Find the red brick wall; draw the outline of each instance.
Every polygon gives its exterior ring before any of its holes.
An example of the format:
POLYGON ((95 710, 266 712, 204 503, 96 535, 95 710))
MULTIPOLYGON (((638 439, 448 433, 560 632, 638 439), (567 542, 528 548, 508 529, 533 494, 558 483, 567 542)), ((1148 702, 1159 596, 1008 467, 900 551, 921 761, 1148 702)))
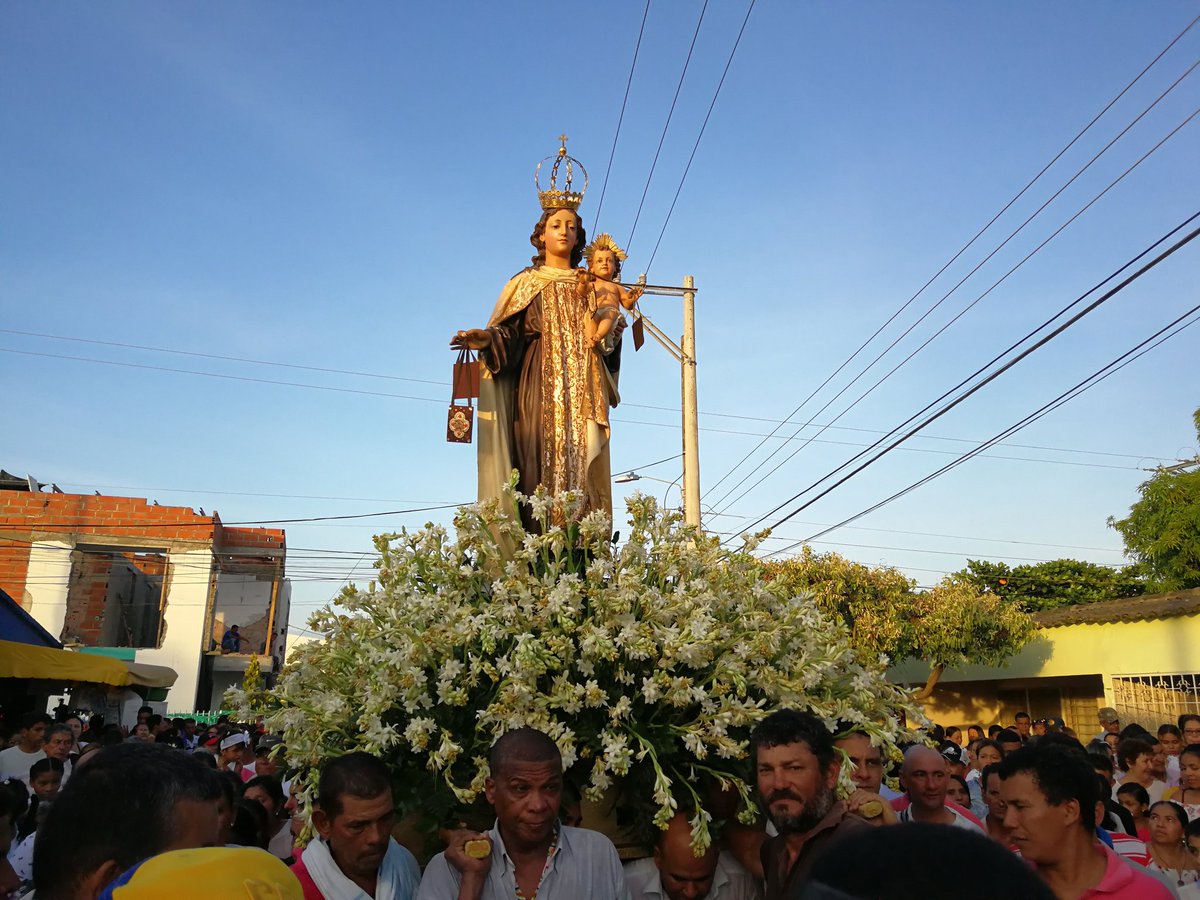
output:
POLYGON ((212 541, 219 524, 213 516, 200 516, 187 507, 154 506, 142 499, 86 495, 33 493, 21 491, 0 491, 0 532, 28 532, 105 535, 134 540, 141 538, 159 542, 166 540, 212 541))
POLYGON ((81 642, 87 646, 99 646, 104 623, 112 555, 77 551, 72 554, 72 588, 64 619, 62 639, 81 642))
MULTIPOLYGON (((155 506, 143 499, 90 495, 37 493, 0 490, 0 586, 20 603, 24 601, 30 541, 61 535, 79 543, 103 543, 95 539, 108 536, 128 545, 162 545, 188 541, 211 545, 217 553, 251 557, 238 562, 239 566, 276 571, 271 554, 256 555, 256 551, 284 551, 286 533, 280 529, 223 527, 217 516, 200 516, 188 507, 155 506)), ((82 580, 78 591, 72 592, 65 632, 78 635, 87 643, 95 643, 102 627, 111 556, 90 552, 73 554, 83 561, 72 567, 82 580)), ((142 557, 136 563, 146 574, 167 576, 167 561, 142 557)))
POLYGON ((30 545, 26 542, 0 539, 0 587, 19 604, 26 606, 24 597, 30 549, 30 545))

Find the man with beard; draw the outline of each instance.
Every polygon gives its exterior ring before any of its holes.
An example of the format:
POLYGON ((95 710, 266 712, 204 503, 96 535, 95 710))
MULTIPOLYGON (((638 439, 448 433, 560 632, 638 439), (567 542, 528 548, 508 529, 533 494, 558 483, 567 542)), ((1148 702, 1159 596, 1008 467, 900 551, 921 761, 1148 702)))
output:
POLYGON ((751 736, 756 768, 758 789, 770 819, 779 833, 764 844, 762 854, 767 900, 792 900, 801 896, 815 860, 831 845, 844 838, 872 828, 860 818, 848 813, 843 803, 837 800, 835 790, 841 767, 841 758, 834 748, 832 736, 820 720, 810 714, 791 710, 779 710, 760 722, 751 736))

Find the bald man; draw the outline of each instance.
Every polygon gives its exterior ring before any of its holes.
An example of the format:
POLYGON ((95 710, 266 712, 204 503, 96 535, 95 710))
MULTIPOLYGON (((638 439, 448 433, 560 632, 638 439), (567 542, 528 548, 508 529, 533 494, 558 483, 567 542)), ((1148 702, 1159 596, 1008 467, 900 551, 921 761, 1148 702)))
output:
POLYGON ((673 817, 665 831, 661 833, 653 857, 634 861, 625 865, 625 874, 633 900, 761 900, 763 893, 760 883, 726 851, 720 851, 715 843, 701 856, 697 857, 691 847, 691 826, 686 814, 681 812, 673 817))
POLYGON ((900 779, 910 802, 906 808, 900 811, 898 818, 901 823, 917 822, 921 823, 951 825, 984 833, 978 822, 964 814, 960 807, 948 805, 946 797, 949 779, 948 764, 944 756, 932 748, 922 745, 914 745, 905 754, 900 779))
POLYGON ((485 834, 460 829, 449 836, 447 849, 434 857, 426 867, 415 900, 510 900, 515 897, 573 900, 629 900, 629 891, 617 852, 611 841, 599 832, 563 825, 559 821, 563 782, 561 753, 552 739, 534 728, 524 727, 507 732, 494 743, 489 760, 490 775, 485 781, 485 796, 496 812, 496 825, 485 834), (482 844, 482 857, 468 850, 467 844, 482 844))

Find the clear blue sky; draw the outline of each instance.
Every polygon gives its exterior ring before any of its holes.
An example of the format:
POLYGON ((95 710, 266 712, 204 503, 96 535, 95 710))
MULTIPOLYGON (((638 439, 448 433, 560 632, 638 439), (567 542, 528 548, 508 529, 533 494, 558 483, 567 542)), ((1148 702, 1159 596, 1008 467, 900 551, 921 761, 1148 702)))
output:
MULTIPOLYGON (((592 175, 582 214, 591 233, 644 4, 501 3, 65 3, 0 5, 0 377, 6 389, 2 467, 78 491, 133 495, 217 511, 229 522, 367 513, 473 500, 474 449, 444 443, 450 332, 483 323, 504 280, 529 261, 528 233, 538 214, 532 169, 563 130, 592 175), (371 378, 61 340, 85 339, 365 373, 371 378), (222 378, 61 358, 66 356, 233 376, 222 378), (395 396, 340 392, 243 380, 273 380, 395 396)), ((649 275, 655 284, 696 276, 703 502, 712 505, 742 476, 716 482, 929 278, 1200 12, 1196 3, 838 4, 758 0, 649 275)), ((974 557, 1016 561, 1067 556, 1120 564, 1120 542, 1104 520, 1129 508, 1145 467, 1193 452, 1199 328, 1192 328, 994 450, 820 543, 863 562, 896 564, 927 585, 974 557)), ((768 511, 917 410, 1200 207, 1200 122, 1191 122, 942 336, 763 483, 705 524, 728 532, 768 511)), ((1011 424, 1197 303, 1199 240, 886 459, 778 529, 801 539, 886 497, 970 446, 1011 424)), ((1200 73, 1193 73, 838 402, 817 411, 858 370, 851 366, 797 416, 823 423, 1006 272, 1200 105, 1200 73)), ((599 226, 626 245, 701 4, 652 0, 599 226)), ((710 2, 635 235, 626 276, 644 271, 747 6, 740 0, 710 2)), ((1200 56, 1197 25, 881 337, 889 341, 953 286, 1200 56)), ((679 475, 678 449, 678 368, 653 343, 624 360, 622 407, 614 413, 613 466, 670 481, 679 475)), ((296 626, 352 571, 369 574, 372 532, 450 518, 441 512, 286 527, 292 551, 296 626)), ((670 334, 681 330, 678 300, 648 299, 645 309, 670 334)))

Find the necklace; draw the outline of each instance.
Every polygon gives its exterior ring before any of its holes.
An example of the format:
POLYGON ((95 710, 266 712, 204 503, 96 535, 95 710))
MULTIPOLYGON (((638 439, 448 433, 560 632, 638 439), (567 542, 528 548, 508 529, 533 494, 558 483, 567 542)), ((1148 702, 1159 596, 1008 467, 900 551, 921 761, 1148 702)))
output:
POLYGON ((537 887, 531 895, 527 897, 522 890, 518 883, 515 887, 515 894, 516 900, 535 900, 546 875, 552 867, 553 860, 557 852, 557 844, 559 837, 559 829, 556 827, 550 844, 547 850, 546 860, 541 874, 539 878, 537 887))
MULTIPOLYGON (((1176 867, 1169 866, 1159 859, 1159 852, 1152 846, 1149 848, 1152 859, 1157 867, 1166 875, 1177 878, 1177 886, 1184 887, 1186 883, 1183 877, 1184 866, 1180 865, 1176 867)), ((1177 860, 1181 851, 1177 850, 1175 855, 1177 860)))

